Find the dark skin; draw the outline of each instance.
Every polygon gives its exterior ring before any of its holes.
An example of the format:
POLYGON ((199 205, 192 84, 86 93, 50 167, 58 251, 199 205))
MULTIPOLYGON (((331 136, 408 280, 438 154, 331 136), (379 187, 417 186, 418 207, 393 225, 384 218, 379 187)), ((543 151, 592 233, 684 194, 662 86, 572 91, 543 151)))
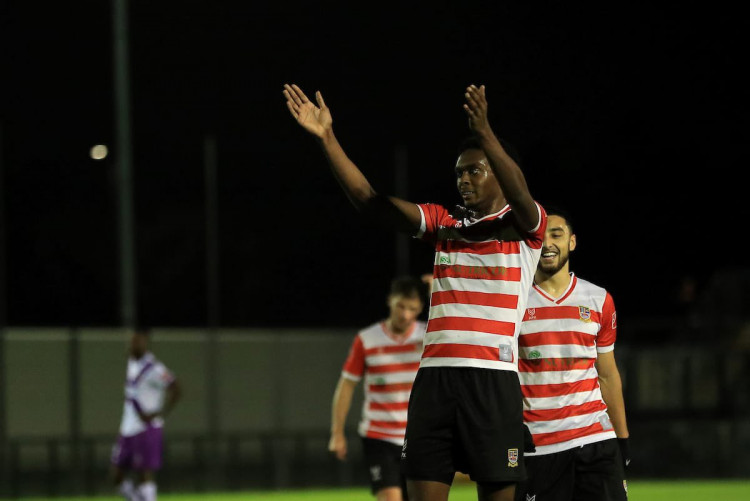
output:
MULTIPOLYGON (((148 423, 158 417, 166 417, 172 410, 182 395, 181 387, 176 379, 166 389, 164 405, 160 411, 152 413, 144 413, 140 409, 136 409, 142 422, 148 423)), ((129 347, 129 355, 138 360, 143 357, 148 351, 148 336, 144 333, 136 331, 132 336, 129 347)), ((155 472, 148 470, 141 470, 135 472, 136 481, 138 484, 155 480, 155 472)), ((115 485, 121 484, 125 477, 126 471, 118 467, 113 465, 110 474, 115 485)))
MULTIPOLYGON (((512 213, 520 230, 532 231, 539 223, 539 211, 530 194, 522 171, 506 152, 490 127, 485 86, 470 85, 466 90, 464 107, 470 129, 482 148, 463 151, 456 164, 457 187, 465 205, 478 218, 498 212, 507 204, 511 205, 512 213)), ((334 134, 332 115, 319 90, 315 95, 316 103, 311 102, 299 86, 286 84, 283 92, 289 112, 298 124, 317 139, 327 159, 332 172, 349 199, 356 208, 395 230, 415 234, 421 223, 421 213, 416 204, 398 198, 379 195, 356 165, 346 154, 334 134)), ((408 481, 409 498, 415 501, 447 501, 450 485, 434 481, 408 481)), ((512 501, 516 484, 499 485, 478 485, 478 496, 485 501, 512 501)))

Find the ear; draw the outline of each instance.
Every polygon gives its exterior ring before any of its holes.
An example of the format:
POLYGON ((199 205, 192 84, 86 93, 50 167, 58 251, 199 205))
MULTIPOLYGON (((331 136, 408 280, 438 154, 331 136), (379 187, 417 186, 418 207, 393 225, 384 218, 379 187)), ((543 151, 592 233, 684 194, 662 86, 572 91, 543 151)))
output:
POLYGON ((575 250, 577 243, 576 235, 574 233, 570 238, 570 243, 569 247, 570 251, 571 251, 575 250))

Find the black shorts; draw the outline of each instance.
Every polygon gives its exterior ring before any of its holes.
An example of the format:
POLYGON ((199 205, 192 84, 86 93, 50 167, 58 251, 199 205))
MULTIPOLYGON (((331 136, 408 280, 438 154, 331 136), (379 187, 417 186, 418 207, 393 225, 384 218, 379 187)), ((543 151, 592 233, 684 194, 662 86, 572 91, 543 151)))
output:
POLYGON ((627 501, 627 493, 624 472, 617 439, 610 439, 555 453, 525 457, 528 474, 528 480, 516 488, 516 500, 537 499, 555 501, 569 501, 574 499, 584 501, 627 501))
POLYGON ((456 471, 468 474, 472 480, 482 483, 517 482, 526 478, 523 454, 524 438, 522 415, 522 398, 517 373, 490 369, 438 367, 419 369, 412 390, 409 405, 406 438, 402 460, 406 477, 412 480, 428 480, 451 484, 456 471))
POLYGON ((369 474, 371 485, 371 490, 374 495, 383 488, 392 487, 399 487, 402 489, 403 499, 407 500, 406 491, 405 478, 401 471, 401 456, 402 446, 398 445, 382 440, 366 438, 362 438, 364 455, 369 474))

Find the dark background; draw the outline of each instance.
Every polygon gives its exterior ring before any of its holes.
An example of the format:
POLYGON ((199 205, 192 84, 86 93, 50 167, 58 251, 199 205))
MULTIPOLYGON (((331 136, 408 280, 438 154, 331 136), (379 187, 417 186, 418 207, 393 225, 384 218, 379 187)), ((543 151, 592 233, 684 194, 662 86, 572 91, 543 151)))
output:
MULTIPOLYGON (((469 130, 461 106, 464 88, 471 83, 486 84, 493 128, 520 150, 530 191, 540 202, 565 204, 573 214, 580 245, 573 258, 574 271, 613 292, 621 319, 670 309, 680 278, 691 275, 704 290, 716 271, 745 265, 740 244, 747 213, 741 206, 746 119, 741 107, 745 28, 738 13, 705 4, 703 8, 642 6, 584 8, 564 1, 526 8, 495 2, 433 2, 411 6, 403 2, 337 2, 131 1, 130 15, 133 129, 139 321, 151 325, 201 326, 207 323, 203 140, 215 136, 218 145, 221 326, 362 326, 385 314, 384 295, 394 272, 395 236, 359 218, 331 177, 316 144, 289 116, 281 94, 283 82, 296 82, 310 94, 320 88, 333 114, 335 131, 347 151, 381 193, 394 191, 394 151, 405 147, 409 160, 409 200, 457 204, 452 170, 458 145, 469 130)), ((2 1, 3 78, 2 158, 5 298, 8 325, 117 325, 119 300, 110 1, 46 2, 2 1), (98 162, 88 157, 90 147, 100 142, 110 146, 110 157, 98 162)), ((431 270, 432 250, 416 240, 410 244, 410 272, 417 274, 431 270)))

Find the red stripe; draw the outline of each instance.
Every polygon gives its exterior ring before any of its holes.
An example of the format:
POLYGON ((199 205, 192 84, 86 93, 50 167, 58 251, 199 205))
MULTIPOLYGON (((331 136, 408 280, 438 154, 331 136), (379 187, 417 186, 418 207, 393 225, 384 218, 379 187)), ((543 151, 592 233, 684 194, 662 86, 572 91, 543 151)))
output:
POLYGON ((458 240, 440 240, 436 247, 437 252, 456 253, 464 253, 481 255, 502 254, 520 254, 520 244, 516 241, 505 241, 501 242, 497 241, 479 242, 466 242, 458 240))
POLYGON ((433 344, 425 347, 423 354, 423 358, 436 357, 465 358, 490 360, 499 361, 499 349, 491 347, 473 345, 459 344, 433 344))
POLYGON ((529 308, 526 309, 524 316, 524 321, 535 320, 553 320, 568 319, 579 320, 586 323, 592 322, 596 323, 600 323, 600 313, 594 310, 590 310, 590 316, 587 322, 585 319, 584 321, 578 306, 552 306, 548 307, 540 307, 530 308, 534 310, 533 320, 529 314, 529 308))
POLYGON ((536 446, 542 446, 565 442, 570 440, 595 434, 604 431, 600 423, 595 423, 587 427, 570 430, 566 430, 555 432, 535 434, 533 436, 533 441, 536 446))
POLYGON ((561 408, 532 410, 524 411, 524 421, 531 422, 557 420, 567 418, 573 416, 577 416, 594 413, 602 410, 606 410, 606 405, 601 401, 595 401, 577 405, 566 406, 561 408))
POLYGON ((370 392, 381 393, 389 392, 406 391, 410 391, 412 387, 412 383, 395 383, 393 384, 384 384, 380 385, 376 384, 369 384, 368 388, 370 392))
POLYGON ((399 434, 392 434, 384 433, 376 431, 368 430, 366 433, 367 438, 382 439, 390 439, 394 438, 399 439, 403 439, 405 433, 403 432, 399 434))
POLYGON ((404 353, 412 352, 416 351, 421 350, 421 346, 418 344, 410 343, 404 345, 384 346, 366 349, 364 352, 366 356, 373 355, 383 354, 404 353))
POLYGON ((391 402, 387 403, 375 402, 370 402, 368 408, 373 411, 380 410, 391 411, 408 410, 408 401, 406 402, 391 402))
POLYGON ((389 364, 377 366, 372 366, 368 367, 368 371, 372 374, 376 374, 392 372, 411 371, 416 371, 419 367, 419 362, 412 362, 414 363, 409 363, 389 364))
POLYGON ((521 277, 521 269, 517 267, 491 266, 469 266, 459 265, 437 266, 434 266, 434 276, 436 279, 445 278, 461 278, 472 279, 495 280, 519 282, 521 277))
POLYGON ((428 320, 427 332, 433 332, 446 330, 467 331, 479 332, 509 336, 514 336, 515 324, 511 322, 462 317, 442 317, 428 320))
POLYGON ((520 359, 518 368, 520 372, 531 373, 535 373, 556 371, 587 370, 594 366, 596 359, 582 358, 566 357, 568 358, 555 358, 525 359, 520 359))
POLYGON ((374 427, 383 428, 399 428, 406 429, 407 421, 385 421, 379 420, 377 421, 373 420, 369 422, 370 426, 374 427))
POLYGON ((572 344, 584 346, 595 346, 596 335, 576 331, 544 331, 531 334, 523 334, 519 336, 519 345, 525 347, 533 347, 547 345, 557 345, 572 344))
POLYGON ((594 390, 599 387, 598 378, 592 378, 570 383, 551 384, 523 385, 521 387, 522 393, 524 398, 542 398, 566 395, 594 390))
POLYGON ((456 303, 497 307, 501 308, 516 309, 518 304, 518 296, 510 294, 499 294, 450 290, 448 291, 436 292, 432 294, 431 301, 431 306, 456 303))

